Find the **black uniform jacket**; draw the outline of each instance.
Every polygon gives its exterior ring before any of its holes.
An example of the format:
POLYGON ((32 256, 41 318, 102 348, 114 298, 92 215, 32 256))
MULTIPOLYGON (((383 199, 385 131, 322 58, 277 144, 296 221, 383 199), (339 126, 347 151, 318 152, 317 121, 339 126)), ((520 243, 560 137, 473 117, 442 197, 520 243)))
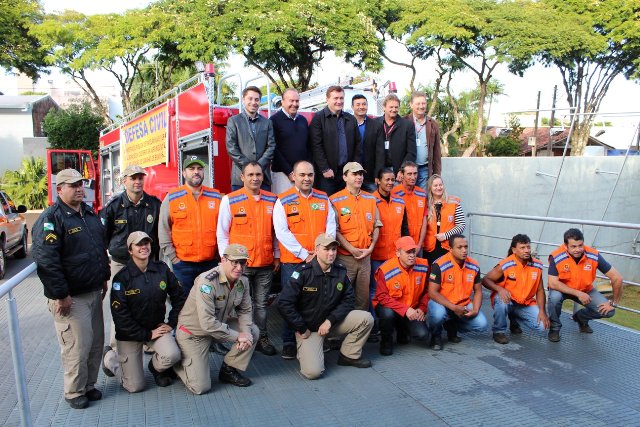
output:
POLYGON ((157 197, 144 193, 138 205, 134 205, 127 196, 125 191, 112 198, 100 213, 105 230, 105 237, 108 244, 109 252, 114 260, 124 265, 129 259, 129 255, 126 241, 130 233, 137 231, 143 231, 153 239, 151 246, 151 259, 159 260, 158 222, 161 202, 157 197))
MULTIPOLYGON (((309 144, 311 148, 313 159, 319 173, 329 169, 333 170, 335 176, 340 180, 343 172, 339 167, 345 166, 338 164, 339 156, 337 129, 337 116, 332 113, 327 106, 323 110, 316 112, 311 121, 309 128, 309 144)), ((347 162, 359 161, 361 154, 360 134, 357 127, 357 123, 354 116, 346 112, 341 112, 344 122, 347 150, 347 162)))
POLYGON ((328 319, 333 326, 343 321, 350 311, 354 309, 355 298, 353 289, 347 275, 347 270, 342 264, 334 263, 329 272, 325 274, 314 257, 311 262, 299 265, 281 291, 278 303, 279 312, 294 330, 302 334, 308 329, 312 332, 316 332, 322 323, 328 319))
POLYGON ((168 320, 166 323, 175 329, 177 324, 178 315, 184 304, 186 298, 180 283, 164 262, 156 261, 150 261, 144 274, 131 259, 124 268, 116 274, 112 282, 111 299, 111 311, 116 330, 116 339, 120 341, 134 341, 143 342, 151 340, 151 331, 166 321, 166 299, 168 294, 171 304, 171 309, 168 320))
POLYGON ((98 217, 88 205, 82 203, 79 213, 59 200, 55 204, 46 209, 33 225, 32 246, 32 255, 37 264, 37 273, 44 286, 44 295, 50 299, 60 299, 102 289, 104 282, 110 279, 110 270, 103 227, 98 217))

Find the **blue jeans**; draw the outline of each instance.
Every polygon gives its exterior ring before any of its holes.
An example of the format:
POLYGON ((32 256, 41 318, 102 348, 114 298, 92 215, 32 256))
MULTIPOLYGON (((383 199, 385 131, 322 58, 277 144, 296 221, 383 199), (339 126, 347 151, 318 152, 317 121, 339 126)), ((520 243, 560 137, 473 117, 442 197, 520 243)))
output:
MULTIPOLYGON (((598 305, 605 303, 609 300, 594 288, 594 289, 587 294, 591 297, 591 302, 573 314, 574 318, 582 323, 586 323, 591 319, 609 318, 614 316, 615 310, 611 311, 605 315, 601 315, 598 311, 598 305)), ((565 299, 570 299, 577 303, 581 304, 577 298, 571 295, 565 294, 555 290, 550 290, 548 296, 548 314, 550 322, 550 330, 555 331, 559 331, 562 326, 560 319, 562 305, 565 299)))
POLYGON ((506 333, 507 329, 507 316, 510 319, 513 325, 514 320, 521 320, 531 329, 540 331, 544 331, 545 329, 543 324, 538 322, 537 318, 539 313, 539 309, 537 305, 527 306, 519 304, 513 301, 509 303, 505 303, 496 295, 494 307, 494 321, 492 329, 494 333, 506 333))
POLYGON ((370 300, 369 311, 376 320, 376 315, 372 302, 376 292, 376 288, 375 271, 386 261, 375 260, 371 259, 371 277, 369 290, 370 296, 370 300))
MULTIPOLYGON (((428 304, 428 320, 429 330, 432 336, 439 337, 442 331, 444 322, 447 320, 453 320, 456 322, 458 330, 465 332, 478 332, 486 330, 488 326, 487 320, 483 313, 479 312, 475 317, 471 318, 463 317, 459 317, 450 310, 432 300, 430 300, 428 304)), ((472 304, 470 304, 466 307, 471 310, 472 304)))
POLYGON ((429 177, 429 173, 428 164, 424 164, 426 165, 419 165, 418 168, 418 177, 416 183, 416 185, 426 191, 427 182, 429 177))
POLYGON ((267 266, 265 267, 245 267, 244 275, 249 279, 253 309, 253 321, 259 329, 261 337, 267 335, 267 310, 266 305, 268 294, 270 290, 273 274, 273 266, 267 266))
MULTIPOLYGON (((283 290, 287 284, 291 276, 295 269, 299 264, 295 263, 281 263, 280 268, 281 285, 283 290)), ((289 345, 296 346, 295 332, 287 322, 283 319, 283 326, 282 337, 283 347, 289 345)))
POLYGON ((219 262, 216 260, 212 260, 208 261, 195 262, 185 261, 181 261, 173 265, 173 270, 174 274, 180 282, 183 288, 185 296, 188 296, 196 278, 201 274, 217 266, 219 262))

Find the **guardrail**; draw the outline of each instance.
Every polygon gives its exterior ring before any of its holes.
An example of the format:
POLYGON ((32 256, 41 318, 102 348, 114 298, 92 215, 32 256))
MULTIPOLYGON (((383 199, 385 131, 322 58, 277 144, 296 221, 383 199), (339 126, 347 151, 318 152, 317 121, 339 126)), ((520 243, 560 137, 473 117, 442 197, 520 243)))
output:
POLYGON ((12 294, 12 290, 31 274, 36 271, 36 264, 32 263, 0 286, 0 298, 7 296, 7 303, 10 341, 18 402, 20 407, 21 421, 21 426, 32 426, 31 410, 29 400, 26 381, 26 376, 24 358, 22 348, 22 341, 20 333, 16 300, 12 294))
MULTIPOLYGON (((512 237, 501 236, 497 235, 482 233, 476 233, 473 229, 472 217, 486 217, 534 221, 585 225, 602 227, 617 228, 636 230, 640 230, 640 224, 588 220, 564 218, 523 215, 495 213, 473 212, 467 213, 468 221, 467 223, 469 239, 469 253, 473 253, 491 258, 502 259, 505 257, 474 251, 472 243, 476 237, 483 237, 511 241, 512 237)), ((640 259, 640 255, 630 254, 608 251, 598 251, 603 253, 635 259, 640 259)), ((622 310, 640 314, 640 310, 619 305, 615 308, 622 310)), ((540 245, 558 247, 558 243, 553 243, 532 240, 531 242, 540 245)), ((627 280, 623 280, 623 284, 640 287, 640 283, 627 280)), ((607 279, 606 277, 598 273, 597 278, 607 279)), ((548 264, 543 263, 544 267, 548 269, 548 264)))

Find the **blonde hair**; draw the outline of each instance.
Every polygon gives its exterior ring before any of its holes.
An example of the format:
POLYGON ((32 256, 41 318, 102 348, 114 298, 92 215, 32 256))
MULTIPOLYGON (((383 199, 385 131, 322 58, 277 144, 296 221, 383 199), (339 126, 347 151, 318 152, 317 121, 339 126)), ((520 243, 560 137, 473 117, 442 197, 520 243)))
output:
POLYGON ((442 203, 449 203, 449 197, 446 191, 446 188, 444 184, 444 181, 441 176, 437 174, 432 174, 429 178, 427 182, 427 190, 428 212, 428 222, 435 220, 436 214, 434 204, 434 198, 432 192, 432 185, 435 180, 438 179, 442 180, 443 186, 442 203))

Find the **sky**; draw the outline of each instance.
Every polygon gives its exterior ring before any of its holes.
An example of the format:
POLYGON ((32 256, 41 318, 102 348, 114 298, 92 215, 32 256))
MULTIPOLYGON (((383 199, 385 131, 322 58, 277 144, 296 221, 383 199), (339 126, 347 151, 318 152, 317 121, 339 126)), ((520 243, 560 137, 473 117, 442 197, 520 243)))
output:
MULTIPOLYGON (((541 92, 541 109, 551 109, 553 86, 558 85, 558 93, 557 108, 564 108, 568 106, 560 73, 557 69, 536 65, 525 72, 522 78, 508 72, 505 67, 497 67, 494 77, 504 85, 505 94, 494 100, 491 106, 489 125, 504 126, 506 114, 535 109, 538 91, 541 92)), ((612 84, 601 106, 600 113, 618 113, 617 116, 603 116, 597 120, 612 121, 617 126, 633 129, 640 120, 640 85, 619 77, 612 84)), ((119 13, 129 9, 146 7, 150 0, 112 0, 103 2, 80 0, 44 0, 43 4, 46 12, 62 11, 66 9, 76 10, 85 14, 108 13, 119 13)), ((360 71, 329 54, 316 71, 315 80, 321 85, 336 82, 339 77, 358 76, 360 71)), ((407 89, 410 78, 409 70, 385 62, 384 70, 374 77, 380 82, 395 81, 401 95, 407 89)), ((436 80, 435 63, 427 61, 419 62, 416 83, 429 84, 436 80)), ((453 82, 453 93, 473 89, 476 85, 473 73, 467 72, 455 76, 453 82)), ((228 62, 228 72, 234 72, 243 67, 243 60, 239 57, 232 57, 228 62)), ((390 46, 388 53, 394 59, 406 58, 408 54, 401 49, 390 46)), ((244 78, 256 75, 258 70, 243 70, 244 78)), ((0 76, 0 90, 6 89, 6 76, 0 76)), ((550 117, 550 111, 541 112, 541 117, 550 117)), ((564 112, 557 112, 556 117, 562 118, 564 112)))

